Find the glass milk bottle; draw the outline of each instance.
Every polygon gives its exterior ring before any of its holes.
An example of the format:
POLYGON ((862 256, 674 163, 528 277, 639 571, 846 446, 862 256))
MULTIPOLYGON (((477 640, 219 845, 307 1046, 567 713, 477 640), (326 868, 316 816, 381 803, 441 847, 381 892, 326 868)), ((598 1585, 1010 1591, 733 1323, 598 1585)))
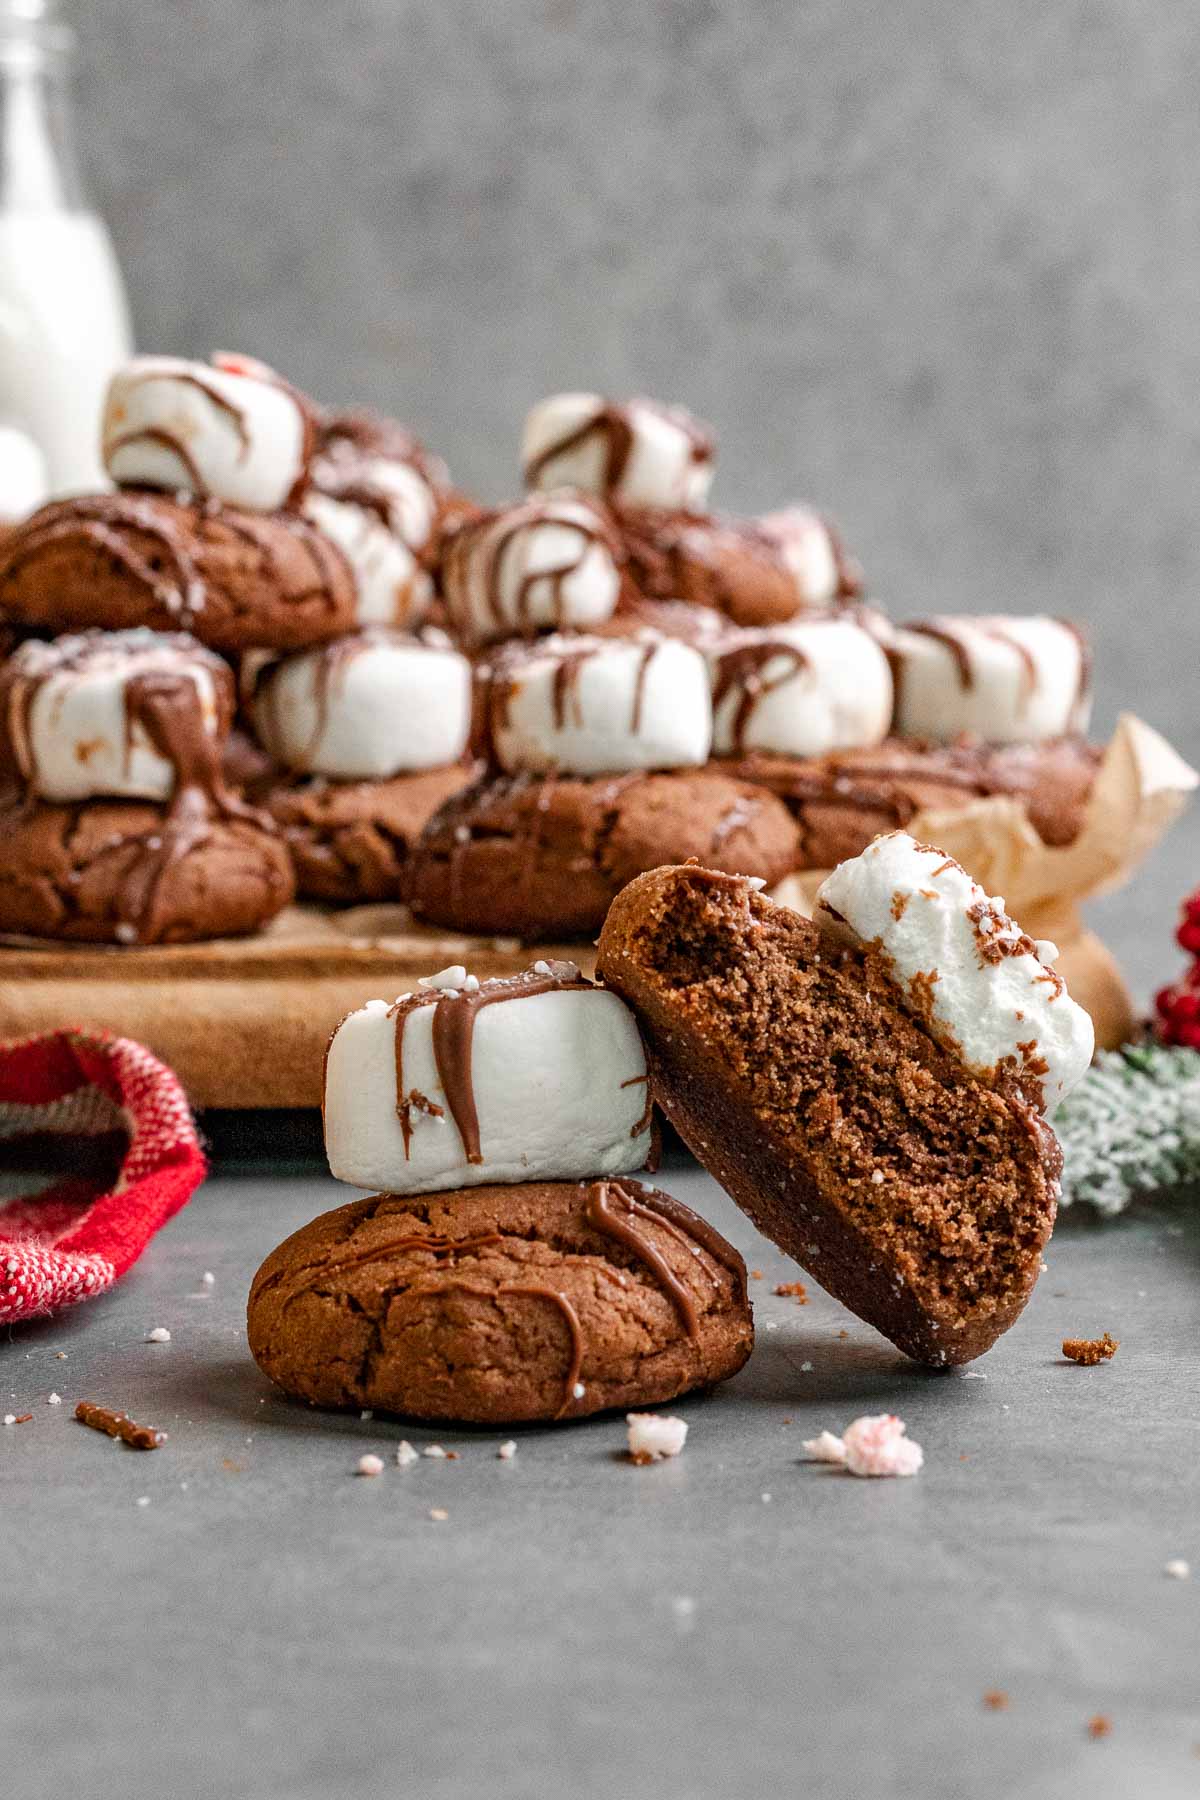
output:
POLYGON ((24 432, 41 453, 49 492, 56 495, 108 486, 98 454, 101 401, 110 374, 131 352, 131 332, 124 289, 107 230, 88 202, 74 157, 68 84, 75 35, 57 14, 56 0, 0 0, 0 430, 7 439, 24 432))

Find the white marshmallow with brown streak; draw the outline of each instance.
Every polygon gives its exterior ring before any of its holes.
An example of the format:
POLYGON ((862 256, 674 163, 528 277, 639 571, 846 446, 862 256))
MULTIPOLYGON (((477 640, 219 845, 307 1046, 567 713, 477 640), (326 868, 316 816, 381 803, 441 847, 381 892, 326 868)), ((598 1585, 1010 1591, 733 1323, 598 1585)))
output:
POLYGON ((896 729, 900 734, 947 742, 967 733, 994 744, 1035 743, 1086 730, 1090 710, 1089 657, 1085 641, 1077 627, 1050 617, 940 615, 893 631, 891 650, 896 677, 896 729))
POLYGON ((357 598, 357 618, 360 625, 411 626, 421 623, 433 600, 433 582, 407 543, 388 526, 374 508, 312 490, 306 497, 302 509, 308 518, 338 546, 353 571, 357 598))
POLYGON ((377 999, 350 1015, 335 1031, 327 1058, 324 1105, 326 1151, 333 1176, 356 1186, 399 1194, 415 1194, 494 1182, 589 1179, 632 1172, 644 1165, 651 1143, 645 1052, 634 1016, 616 995, 581 980, 575 965, 542 963, 522 976, 480 984, 461 967, 446 970, 392 1007, 377 999))
POLYGON ((708 654, 714 687, 714 754, 726 755, 757 751, 800 757, 820 756, 836 750, 873 747, 887 736, 892 716, 892 680, 888 659, 872 634, 849 618, 834 616, 797 621, 776 627, 729 632, 708 654))
POLYGON ((545 630, 587 630, 607 621, 615 611, 621 590, 617 542, 608 516, 584 495, 535 497, 463 525, 448 541, 442 559, 443 594, 450 619, 464 639, 477 643, 545 630))
POLYGON ((398 774, 454 764, 464 753, 471 728, 471 671, 468 662, 441 633, 428 632, 422 638, 375 628, 281 660, 258 673, 252 707, 256 732, 265 751, 284 768, 345 780, 383 780, 398 774))
POLYGON ((139 696, 151 695, 151 707, 189 713, 184 732, 194 723, 219 747, 228 735, 233 709, 233 677, 223 660, 183 634, 162 634, 141 628, 113 633, 94 632, 62 637, 49 643, 26 641, 8 660, 0 677, 4 734, 12 762, 29 791, 48 802, 70 804, 96 798, 167 801, 177 785, 177 769, 148 733, 139 696))
POLYGON ((109 385, 102 418, 102 454, 109 474, 118 485, 142 485, 174 492, 184 491, 251 510, 272 511, 286 506, 300 492, 307 476, 311 449, 311 418, 302 400, 263 365, 238 357, 220 358, 209 364, 162 356, 138 356, 116 372, 109 385))
POLYGON ((630 638, 552 637, 501 657, 487 680, 488 735, 498 764, 508 773, 557 771, 582 776, 697 767, 709 760, 712 740, 712 711, 708 669, 703 655, 689 644, 648 632, 630 638))
MULTIPOLYGON (((802 605, 817 610, 832 605, 845 594, 847 581, 851 579, 845 561, 830 527, 824 518, 810 507, 798 504, 759 517, 754 523, 777 547, 783 562, 793 577, 802 605)), ((858 581, 856 568, 850 585, 857 591, 858 581)))
POLYGON ((696 510, 704 507, 711 482, 715 451, 711 432, 684 410, 638 397, 618 404, 593 393, 562 393, 545 398, 527 415, 522 440, 522 460, 528 486, 545 491, 569 487, 599 495, 625 506, 696 510))

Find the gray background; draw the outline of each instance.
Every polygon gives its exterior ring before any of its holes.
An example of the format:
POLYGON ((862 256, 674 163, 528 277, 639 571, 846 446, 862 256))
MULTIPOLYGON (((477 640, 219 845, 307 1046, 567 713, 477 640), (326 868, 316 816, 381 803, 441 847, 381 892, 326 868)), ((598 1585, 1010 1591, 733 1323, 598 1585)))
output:
MULTIPOLYGON (((686 402, 720 429, 719 501, 754 510, 804 494, 831 509, 864 559, 876 594, 900 615, 933 609, 1046 609, 1087 619, 1099 641, 1099 727, 1132 704, 1195 758, 1200 752, 1195 691, 1200 238, 1200 11, 1132 0, 615 0, 109 0, 79 10, 85 60, 81 144, 125 262, 142 346, 187 353, 225 346, 261 353, 323 398, 369 400, 398 411, 445 451, 461 481, 497 498, 515 486, 518 421, 533 398, 563 384, 646 390, 686 402)), ((1135 889, 1100 909, 1143 991, 1177 966, 1169 936, 1179 892, 1200 877, 1186 826, 1135 889)))

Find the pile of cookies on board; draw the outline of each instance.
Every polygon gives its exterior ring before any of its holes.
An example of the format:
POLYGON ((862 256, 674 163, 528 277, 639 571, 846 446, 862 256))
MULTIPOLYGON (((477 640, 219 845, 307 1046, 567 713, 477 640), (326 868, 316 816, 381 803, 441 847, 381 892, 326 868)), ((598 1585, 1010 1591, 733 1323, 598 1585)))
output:
MULTIPOLYGON (((812 922, 763 896, 759 882, 690 863, 640 875, 615 900, 600 936, 597 986, 572 962, 539 960, 520 976, 480 981, 461 965, 444 969, 395 1001, 373 1000, 343 1020, 328 1049, 323 1102, 327 1151, 333 1175, 375 1193, 311 1221, 271 1253, 254 1278, 247 1311, 250 1348, 263 1370, 288 1393, 317 1406, 380 1409, 419 1419, 490 1424, 558 1420, 663 1401, 737 1373, 753 1347, 745 1268, 735 1248, 683 1204, 631 1177, 652 1155, 655 1104, 758 1227, 910 1357, 936 1367, 972 1361, 1014 1322, 1031 1294, 1054 1219, 1063 1159, 1048 1116, 1090 1063, 1093 1027, 1054 969, 1055 946, 1031 940, 954 860, 898 831, 881 837, 825 879, 812 922)), ((921 1458, 914 1450, 899 1468, 885 1458, 858 1473, 912 1473, 921 1458)))
POLYGON ((0 621, 9 637, 0 719, 5 796, 0 808, 0 932, 140 944, 253 932, 298 895, 332 905, 395 900, 432 925, 533 938, 595 935, 616 892, 645 869, 688 858, 774 884, 794 869, 824 869, 929 807, 960 807, 988 794, 1017 796, 1044 843, 1067 844, 1079 829, 1100 756, 1086 741, 1089 659, 1078 629, 1049 618, 937 618, 898 628, 864 602, 861 576, 828 523, 806 506, 739 520, 706 512, 715 448, 709 430, 677 408, 564 393, 533 407, 523 433, 524 498, 486 510, 453 489, 444 466, 399 425, 369 413, 324 411, 259 362, 221 355, 208 364, 140 356, 113 379, 101 433, 113 491, 43 506, 0 545, 0 621))

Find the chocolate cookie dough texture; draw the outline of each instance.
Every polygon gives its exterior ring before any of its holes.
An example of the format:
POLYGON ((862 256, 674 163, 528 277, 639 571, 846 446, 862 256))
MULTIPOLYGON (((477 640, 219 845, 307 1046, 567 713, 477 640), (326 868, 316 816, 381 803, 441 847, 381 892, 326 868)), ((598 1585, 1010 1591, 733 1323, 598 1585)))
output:
POLYGON ((22 645, 0 670, 0 733, 5 767, 18 791, 4 801, 0 840, 0 929, 23 934, 127 943, 172 942, 251 931, 272 918, 295 892, 286 853, 268 822, 226 786, 221 763, 233 709, 233 680, 226 665, 188 637, 142 631, 93 633, 22 645))
POLYGON ((470 780, 471 767, 463 762, 472 723, 471 666, 442 633, 428 627, 418 636, 376 627, 258 668, 251 683, 250 710, 259 742, 287 776, 260 789, 263 802, 283 832, 294 861, 299 890, 307 896, 336 904, 407 897, 411 850, 432 813, 470 780))
POLYGON ((586 496, 567 494, 534 497, 465 522, 445 538, 441 558, 441 587, 449 621, 463 642, 474 645, 548 630, 589 629, 610 620, 622 595, 622 547, 609 513, 586 496))
POLYGON ((620 885, 666 858, 705 857, 714 864, 774 882, 794 867, 799 842, 795 825, 775 798, 708 767, 712 725, 710 679, 705 659, 696 648, 649 632, 633 638, 558 636, 503 649, 479 674, 477 713, 480 743, 494 770, 453 798, 429 821, 415 862, 411 902, 419 917, 462 930, 511 932, 525 939, 595 932, 620 885))
POLYGON ((753 1346, 744 1265, 734 1249, 687 1207, 629 1177, 645 1160, 651 1141, 646 1059, 637 1025, 622 1001, 585 980, 574 963, 540 963, 519 977, 480 983, 460 967, 446 969, 394 1003, 373 1002, 343 1022, 328 1050, 324 1111, 329 1162, 335 1176, 389 1190, 316 1219, 273 1252, 254 1278, 247 1317, 251 1350, 266 1373, 287 1391, 313 1404, 384 1409, 420 1418, 493 1424, 582 1417, 610 1407, 654 1404, 736 1372, 753 1346))
POLYGON ((1045 1115, 1086 1069, 1092 1051, 1092 1025, 1053 969, 1053 946, 1033 943, 951 858, 896 833, 835 872, 823 887, 815 924, 765 900, 743 882, 697 868, 661 869, 632 883, 615 902, 602 933, 598 965, 606 982, 636 1009, 650 1051, 653 1093, 691 1148, 763 1230, 833 1293, 908 1354, 930 1364, 964 1363, 981 1354, 1017 1318, 1036 1282, 1058 1199, 1061 1153, 1045 1115))
POLYGON ((965 734, 989 744, 1037 744, 1085 732, 1090 711, 1090 652, 1080 628, 1069 622, 1042 616, 944 616, 923 620, 897 629, 886 639, 895 679, 895 730, 903 736, 950 743, 965 734))

